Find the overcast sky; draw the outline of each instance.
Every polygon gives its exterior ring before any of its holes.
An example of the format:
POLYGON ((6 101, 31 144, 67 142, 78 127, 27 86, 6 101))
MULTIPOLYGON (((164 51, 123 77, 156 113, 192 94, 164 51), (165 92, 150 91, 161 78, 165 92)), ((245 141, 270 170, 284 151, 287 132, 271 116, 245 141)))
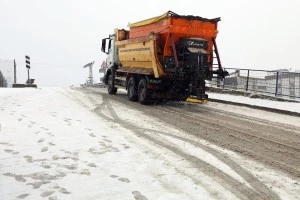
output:
POLYGON ((132 23, 162 14, 169 10, 182 15, 195 15, 210 18, 221 17, 217 42, 223 66, 229 67, 274 70, 281 68, 300 70, 299 48, 300 44, 300 0, 212 0, 208 1, 194 0, 157 0, 145 1, 129 0, 125 1, 73 0, 0 0, 0 58, 5 60, 16 59, 18 70, 18 82, 25 82, 27 75, 24 58, 25 54, 30 56, 32 64, 31 75, 36 81, 39 86, 63 86, 84 83, 89 70, 81 68, 88 62, 95 61, 94 70, 95 81, 99 82, 99 76, 98 69, 107 55, 101 52, 101 39, 106 37, 116 28, 127 28, 128 23, 132 23))

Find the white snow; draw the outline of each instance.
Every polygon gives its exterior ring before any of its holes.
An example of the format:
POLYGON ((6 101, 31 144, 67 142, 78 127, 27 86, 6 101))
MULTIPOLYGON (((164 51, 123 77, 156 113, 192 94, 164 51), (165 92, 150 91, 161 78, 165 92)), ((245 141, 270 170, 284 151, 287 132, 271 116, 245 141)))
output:
MULTIPOLYGON (((253 189, 252 183, 247 181, 234 167, 235 163, 273 191, 282 199, 298 199, 300 188, 298 182, 277 171, 268 168, 208 142, 189 135, 156 119, 144 115, 141 111, 133 110, 117 102, 104 100, 100 95, 86 95, 79 91, 63 88, 28 88, 14 89, 0 89, 0 199, 16 199, 20 198, 31 199, 137 199, 238 199, 234 191, 230 191, 220 182, 213 177, 201 170, 194 164, 184 159, 183 155, 189 156, 198 161, 204 166, 210 166, 247 188, 253 189), (232 166, 223 160, 223 156, 232 161, 232 166), (188 141, 193 140, 198 146, 188 141), (130 129, 135 126, 136 132, 130 129), (100 116, 94 112, 101 112, 100 116), (166 144, 163 148, 160 143, 166 144)), ((258 112, 253 112, 255 116, 262 115, 267 119, 268 115, 258 112)), ((215 107, 216 104, 207 103, 208 107, 215 107)), ((233 106, 224 109, 232 110, 233 106)), ((295 118, 294 125, 298 122, 295 118)))
POLYGON ((242 96, 235 95, 225 94, 218 93, 208 92, 209 97, 214 99, 218 99, 228 101, 234 102, 241 103, 258 106, 271 108, 275 108, 281 110, 285 110, 289 111, 296 112, 300 113, 300 102, 291 102, 283 101, 285 102, 280 101, 276 101, 263 99, 253 98, 242 96))

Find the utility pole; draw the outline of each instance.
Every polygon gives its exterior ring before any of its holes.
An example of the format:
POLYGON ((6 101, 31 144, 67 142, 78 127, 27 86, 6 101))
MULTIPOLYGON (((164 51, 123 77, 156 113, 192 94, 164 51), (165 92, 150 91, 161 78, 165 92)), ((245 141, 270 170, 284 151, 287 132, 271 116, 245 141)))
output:
POLYGON ((88 79, 89 77, 88 81, 88 85, 93 85, 93 73, 92 68, 94 64, 95 61, 92 62, 87 64, 82 67, 85 68, 89 67, 89 76, 88 79))
POLYGON ((16 63, 14 58, 14 81, 15 85, 17 81, 16 70, 16 63))

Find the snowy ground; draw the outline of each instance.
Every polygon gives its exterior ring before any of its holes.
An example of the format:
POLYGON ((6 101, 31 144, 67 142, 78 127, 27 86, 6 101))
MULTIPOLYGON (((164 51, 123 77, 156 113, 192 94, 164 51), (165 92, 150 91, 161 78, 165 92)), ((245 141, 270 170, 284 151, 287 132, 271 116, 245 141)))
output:
MULTIPOLYGON (((179 130, 153 118, 146 116, 138 110, 131 110, 117 102, 112 101, 112 105, 116 112, 109 112, 109 105, 105 104, 101 96, 87 96, 79 91, 63 88, 43 88, 37 89, 28 88, 24 89, 0 89, 0 195, 1 199, 130 199, 142 200, 151 199, 245 199, 250 196, 241 196, 235 193, 233 188, 227 188, 203 171, 199 171, 195 166, 173 152, 173 148, 195 159, 199 159, 203 162, 221 172, 240 188, 245 188, 246 193, 257 190, 268 191, 267 199, 299 199, 300 193, 300 185, 299 180, 291 178, 281 172, 270 169, 260 164, 203 140, 189 136, 179 130), (116 117, 137 124, 148 132, 143 132, 145 137, 152 137, 158 143, 162 141, 169 146, 169 150, 148 141, 133 133, 130 128, 131 124, 123 126, 111 119, 116 117), (97 115, 97 109, 103 104, 102 116, 97 115), (241 171, 248 176, 240 176, 241 171), (192 143, 187 140, 192 140, 198 143, 192 143)), ((295 126, 299 126, 297 117, 292 119, 295 121, 287 120, 295 126)), ((216 108, 217 104, 212 103, 208 105, 216 108)), ((254 112, 253 115, 261 115, 254 112)))
POLYGON ((281 110, 285 110, 289 111, 296 112, 300 113, 300 101, 299 103, 295 102, 285 102, 268 100, 264 99, 260 99, 256 98, 257 99, 241 96, 236 95, 224 94, 208 92, 209 97, 214 99, 218 99, 222 100, 235 102, 239 103, 243 103, 252 105, 266 107, 271 108, 275 108, 281 110))
MULTIPOLYGON (((238 106, 227 104, 223 104, 212 102, 208 102, 207 106, 221 110, 249 116, 274 122, 282 123, 294 126, 300 126, 300 117, 292 117, 287 115, 283 115, 275 113, 272 113, 258 109, 254 109, 242 106, 238 106)), ((288 102, 283 102, 261 99, 255 99, 247 97, 234 95, 215 93, 208 93, 209 97, 215 99, 246 104, 257 106, 272 108, 281 110, 285 110, 300 113, 300 103, 288 102)))

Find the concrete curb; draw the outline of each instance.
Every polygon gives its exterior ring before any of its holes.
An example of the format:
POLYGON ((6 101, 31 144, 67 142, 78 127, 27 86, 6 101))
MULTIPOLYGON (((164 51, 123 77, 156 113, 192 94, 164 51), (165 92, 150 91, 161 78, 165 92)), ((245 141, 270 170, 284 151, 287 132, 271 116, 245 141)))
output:
POLYGON ((283 114, 287 115, 300 117, 300 113, 296 112, 289 111, 283 110, 272 108, 260 106, 247 104, 236 102, 229 101, 217 99, 211 98, 209 98, 208 101, 220 103, 229 104, 234 105, 247 107, 251 108, 258 109, 266 111, 273 112, 281 114, 283 114))

